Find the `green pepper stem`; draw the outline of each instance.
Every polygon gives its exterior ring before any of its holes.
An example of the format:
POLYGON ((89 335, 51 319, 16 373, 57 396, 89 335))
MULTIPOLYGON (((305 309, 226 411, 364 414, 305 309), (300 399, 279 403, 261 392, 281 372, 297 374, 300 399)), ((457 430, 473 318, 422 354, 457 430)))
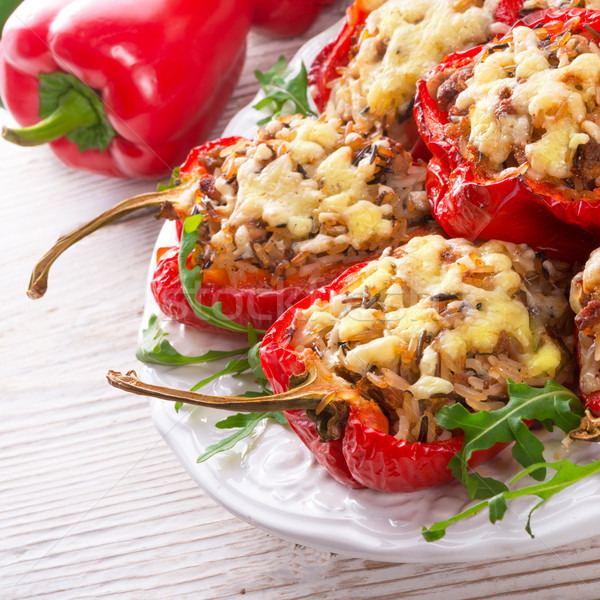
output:
POLYGON ((32 126, 19 129, 12 129, 4 127, 2 131, 2 137, 8 141, 21 146, 37 146, 55 140, 82 126, 90 126, 98 123, 98 114, 91 105, 88 99, 76 90, 72 89, 61 96, 58 106, 47 118, 32 126))
POLYGON ((185 214, 193 202, 194 196, 190 189, 191 181, 177 187, 158 192, 142 194, 122 201, 72 232, 59 238, 55 244, 42 258, 35 266, 31 276, 29 287, 27 294, 30 298, 35 299, 42 297, 47 289, 47 282, 50 268, 57 258, 66 250, 74 244, 103 226, 112 223, 133 212, 146 207, 161 206, 160 216, 168 218, 177 218, 178 214, 185 214))

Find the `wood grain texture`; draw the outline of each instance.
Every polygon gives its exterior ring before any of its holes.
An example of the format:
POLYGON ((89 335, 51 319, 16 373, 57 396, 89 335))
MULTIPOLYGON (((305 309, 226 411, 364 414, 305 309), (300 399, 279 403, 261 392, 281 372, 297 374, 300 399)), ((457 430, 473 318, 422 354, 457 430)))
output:
MULTIPOLYGON (((34 302, 24 295, 33 264, 59 236, 123 198, 153 188, 149 182, 110 180, 66 169, 46 148, 20 149, 0 141, 2 192, 0 298, 4 310, 0 331, 0 387, 3 393, 0 426, 0 599, 41 599, 122 598, 215 600, 225 598, 272 599, 424 599, 428 600, 526 598, 545 600, 562 598, 598 599, 598 539, 537 555, 480 564, 389 564, 335 556, 283 541, 229 515, 193 483, 152 425, 147 400, 122 394, 105 384, 107 369, 127 370, 133 363, 147 268, 160 223, 142 214, 100 231, 68 251, 52 269, 47 297, 34 302)), ((306 36, 279 42, 251 35, 246 67, 234 96, 214 132, 216 138, 229 118, 254 96, 257 86, 252 71, 269 67, 280 52, 290 58, 302 42, 343 16, 343 1, 329 10, 306 36)), ((11 119, 2 111, 3 124, 11 119)))

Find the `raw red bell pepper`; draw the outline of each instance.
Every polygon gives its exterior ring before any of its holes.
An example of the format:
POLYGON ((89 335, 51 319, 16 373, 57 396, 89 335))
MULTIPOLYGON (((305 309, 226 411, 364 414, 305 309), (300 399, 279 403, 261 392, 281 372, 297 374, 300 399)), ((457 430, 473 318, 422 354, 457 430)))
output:
POLYGON ((6 139, 28 145, 49 142, 54 153, 67 165, 110 176, 154 177, 168 172, 185 158, 188 149, 205 139, 215 124, 235 85, 244 61, 246 36, 250 26, 253 7, 251 0, 210 0, 199 3, 188 0, 148 0, 142 3, 132 0, 97 2, 93 0, 26 0, 7 22, 0 45, 0 92, 10 112, 25 129, 5 131, 6 139))
MULTIPOLYGON (((429 87, 430 81, 446 71, 458 69, 472 64, 486 47, 479 47, 452 54, 418 83, 414 112, 420 134, 434 157, 428 164, 427 191, 434 215, 450 236, 471 238, 498 239, 519 243, 527 243, 551 257, 570 261, 585 260, 600 238, 600 193, 595 190, 591 199, 589 194, 579 200, 566 197, 560 186, 548 182, 531 180, 522 174, 509 175, 492 179, 471 159, 465 158, 460 151, 458 140, 447 134, 446 127, 449 121, 449 113, 439 106, 429 87)), ((532 28, 554 21, 566 22, 577 16, 583 26, 599 29, 600 23, 600 11, 571 9, 561 11, 555 10, 533 13, 520 23, 532 28)), ((578 34, 589 39, 594 36, 586 29, 578 25, 578 34)))
POLYGON ((337 0, 255 0, 255 6, 253 16, 253 27, 258 33, 278 38, 294 37, 303 34, 311 27, 321 12, 337 0))
MULTIPOLYGON (((411 443, 397 439, 388 433, 385 427, 385 416, 371 403, 364 406, 351 406, 348 421, 341 437, 321 442, 315 423, 302 410, 284 411, 291 426, 318 461, 334 479, 348 487, 355 488, 366 487, 387 492, 409 492, 442 484, 452 479, 452 475, 447 466, 450 459, 461 449, 463 440, 462 436, 432 443, 411 443)), ((366 263, 352 267, 330 284, 314 291, 283 314, 266 333, 260 348, 260 356, 263 369, 275 394, 288 390, 290 377, 301 374, 307 369, 303 359, 291 346, 290 329, 298 312, 305 309, 319 300, 329 300, 334 293, 342 289, 366 263)), ((488 460, 505 446, 497 445, 490 449, 477 452, 469 464, 474 466, 488 460)))

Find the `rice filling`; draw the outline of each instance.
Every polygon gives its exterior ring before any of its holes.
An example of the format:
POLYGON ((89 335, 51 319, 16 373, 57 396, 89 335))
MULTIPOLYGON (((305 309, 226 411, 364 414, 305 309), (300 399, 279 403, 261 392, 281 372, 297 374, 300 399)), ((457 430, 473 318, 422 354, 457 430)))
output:
POLYGON ((314 285, 331 278, 331 271, 341 272, 348 265, 381 251, 390 244, 401 245, 418 229, 431 221, 430 207, 424 189, 425 165, 413 164, 410 154, 397 143, 378 134, 365 138, 354 134, 352 124, 342 124, 338 119, 291 117, 270 123, 254 140, 241 140, 211 156, 207 171, 200 179, 194 212, 203 214, 199 242, 193 255, 194 262, 204 266, 205 282, 217 282, 235 286, 251 282, 282 286, 304 278, 314 285))
POLYGON ((391 432, 398 437, 412 442, 419 440, 422 418, 428 418, 427 441, 431 442, 451 435, 435 425, 435 412, 442 406, 460 402, 473 411, 499 409, 507 400, 507 379, 542 387, 549 377, 563 383, 569 380, 573 360, 572 317, 566 295, 570 274, 568 265, 547 261, 528 246, 492 241, 477 245, 462 239, 446 239, 440 236, 425 236, 412 239, 403 248, 386 252, 383 257, 370 263, 352 278, 341 291, 301 312, 296 317, 292 345, 296 352, 315 353, 326 370, 347 380, 365 397, 378 402, 390 420, 391 432))

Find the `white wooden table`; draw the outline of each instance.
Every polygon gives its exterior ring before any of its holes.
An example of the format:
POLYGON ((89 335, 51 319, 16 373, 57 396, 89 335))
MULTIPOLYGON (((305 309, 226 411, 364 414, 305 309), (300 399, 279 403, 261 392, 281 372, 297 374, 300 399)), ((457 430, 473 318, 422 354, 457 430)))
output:
MULTIPOLYGON (((161 223, 142 214, 98 232, 67 252, 52 270, 48 295, 35 303, 24 295, 32 266, 57 237, 127 196, 153 189, 154 183, 105 179, 66 169, 46 148, 20 149, 1 141, 0 146, 1 189, 0 248, 0 296, 4 315, 0 325, 0 388, 3 392, 0 425, 0 599, 51 598, 66 600, 77 598, 219 599, 224 598, 345 599, 477 599, 481 598, 600 599, 599 538, 535 555, 486 563, 426 564, 390 564, 337 556, 285 542, 233 517, 195 485, 153 427, 146 398, 122 394, 105 383, 107 369, 125 370, 132 366, 142 311, 147 266, 161 223)), ((217 136, 231 116, 255 94, 257 87, 252 71, 269 67, 280 52, 291 58, 302 42, 343 16, 343 1, 325 13, 312 30, 300 40, 276 41, 251 35, 247 62, 240 82, 213 137, 217 136)), ((10 124, 10 117, 2 111, 0 121, 10 124)))

